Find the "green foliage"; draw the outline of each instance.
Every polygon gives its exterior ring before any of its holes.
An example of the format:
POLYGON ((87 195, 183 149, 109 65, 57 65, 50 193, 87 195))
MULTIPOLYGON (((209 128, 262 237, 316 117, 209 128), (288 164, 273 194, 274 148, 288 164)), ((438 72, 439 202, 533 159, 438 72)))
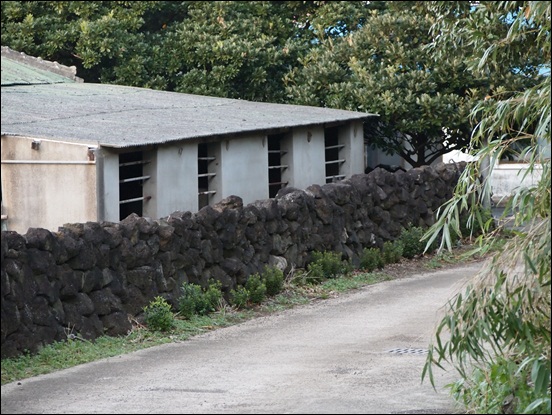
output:
POLYGON ((432 40, 428 33, 433 19, 415 2, 387 2, 388 8, 366 16, 365 24, 349 36, 327 40, 311 50, 299 68, 295 68, 285 77, 287 90, 293 103, 378 113, 380 117, 365 128, 369 143, 391 154, 397 154, 413 166, 429 164, 448 151, 466 146, 469 142, 470 123, 468 115, 473 101, 468 89, 477 90, 482 81, 467 71, 462 59, 437 60, 427 48, 432 40), (442 128, 443 124, 450 128, 447 133, 442 128))
POLYGON ((162 1, 126 2, 99 1, 77 2, 14 2, 2 2, 2 44, 25 53, 77 67, 78 75, 89 82, 113 83, 183 92, 260 101, 280 102, 284 100, 283 76, 309 46, 313 36, 311 26, 304 27, 300 22, 308 22, 308 15, 321 6, 317 5, 303 5, 297 2, 241 1, 218 1, 168 2, 162 1))
POLYGON ((266 266, 262 274, 262 279, 266 287, 266 295, 273 296, 281 292, 283 288, 284 284, 284 276, 283 271, 275 267, 270 267, 266 266))
POLYGON ((465 407, 473 409, 475 413, 488 414, 520 413, 527 414, 541 414, 550 412, 550 398, 546 396, 545 383, 547 376, 550 377, 550 371, 543 366, 524 363, 520 363, 500 357, 488 367, 475 367, 469 379, 460 379, 451 386, 451 391, 455 399, 463 403, 465 407), (535 388, 531 387, 534 379, 541 384, 535 388), (535 367, 538 373, 534 377, 532 372, 535 367))
POLYGON ((170 331, 174 326, 174 315, 172 312, 171 307, 164 298, 158 296, 143 308, 146 326, 150 329, 156 331, 170 331))
MULTIPOLYGON (((345 37, 324 39, 310 50, 306 57, 300 60, 300 66, 292 69, 286 77, 286 90, 293 103, 376 113, 381 116, 368 123, 365 129, 368 142, 389 154, 397 154, 413 166, 428 165, 450 150, 466 148, 470 141, 473 122, 468 115, 476 102, 498 88, 525 87, 535 85, 535 78, 524 76, 506 61, 503 66, 498 65, 483 73, 467 67, 466 60, 473 55, 473 46, 467 42, 451 44, 443 55, 437 55, 431 47, 434 37, 428 32, 435 22, 434 13, 428 12, 431 2, 385 2, 386 7, 365 15, 364 24, 345 37)), ((535 68, 528 69, 528 73, 535 75, 535 68)))
POLYGON ((84 76, 94 82, 102 78, 102 72, 108 73, 112 70, 108 66, 128 60, 131 65, 142 64, 133 71, 143 71, 147 65, 146 54, 140 62, 133 58, 133 54, 149 48, 145 34, 142 30, 146 17, 158 12, 163 2, 152 1, 134 2, 58 2, 54 1, 34 2, 14 2, 2 2, 2 44, 21 52, 51 60, 55 60, 69 66, 73 65, 77 66, 79 76, 84 76))
POLYGON ((310 263, 306 266, 309 273, 309 277, 315 281, 321 281, 330 278, 334 278, 349 273, 352 269, 352 264, 348 261, 342 260, 340 253, 328 251, 321 252, 317 251, 313 251, 310 263))
POLYGON ((200 285, 191 283, 183 283, 181 290, 182 294, 179 299, 179 310, 181 315, 185 318, 189 318, 196 314, 200 315, 204 315, 217 310, 221 307, 223 300, 220 281, 211 281, 211 282, 205 291, 200 285))
POLYGON ((384 264, 390 264, 399 262, 403 256, 404 248, 403 242, 399 240, 394 241, 388 241, 384 242, 382 252, 383 260, 384 264))
POLYGON ((259 304, 266 298, 267 288, 265 284, 262 280, 260 274, 253 274, 249 276, 249 277, 245 285, 245 288, 249 294, 248 299, 251 303, 255 304, 259 304))
POLYGON ((216 311, 221 308, 224 301, 222 293, 222 283, 219 281, 211 280, 209 285, 204 293, 205 303, 206 303, 205 312, 198 314, 205 314, 216 311))
POLYGON ((403 257, 410 259, 422 254, 424 252, 426 245, 422 240, 425 233, 424 229, 420 227, 414 227, 414 226, 407 229, 406 228, 402 230, 400 235, 399 240, 403 247, 403 257))
POLYGON ((232 305, 239 309, 246 308, 248 304, 259 304, 263 302, 267 296, 273 296, 279 293, 283 288, 284 277, 282 271, 274 267, 265 266, 262 275, 256 274, 250 275, 245 285, 246 286, 238 286, 237 288, 230 291, 230 301, 232 305))
POLYGON ((312 278, 311 273, 305 269, 298 269, 293 272, 291 279, 291 283, 296 286, 304 286, 312 282, 317 282, 316 280, 312 278))
POLYGON ((200 285, 191 283, 184 283, 181 288, 181 292, 182 294, 179 299, 179 309, 180 315, 185 318, 189 318, 197 313, 197 304, 201 304, 203 295, 202 289, 200 285))
POLYGON ((361 256, 360 261, 359 268, 368 272, 371 272, 376 269, 380 269, 384 267, 385 261, 382 252, 379 248, 372 247, 370 248, 364 248, 361 256))
POLYGON ((477 223, 482 223, 487 231, 492 231, 495 227, 495 223, 491 209, 485 209, 477 205, 468 210, 464 210, 460 215, 460 233, 462 237, 477 236, 481 234, 481 230, 477 223), (476 220, 474 220, 476 215, 478 216, 476 220))
POLYGON ((242 309, 246 307, 249 299, 249 292, 246 288, 242 286, 238 286, 237 288, 230 291, 230 304, 239 309, 242 309))
POLYGON ((550 158, 542 158, 544 146, 550 146, 550 70, 551 49, 550 2, 481 2, 471 11, 459 12, 458 3, 434 2, 433 8, 438 21, 432 31, 440 34, 436 48, 437 56, 443 53, 439 46, 460 42, 472 44, 477 53, 466 63, 475 70, 489 72, 500 66, 517 66, 516 73, 524 73, 536 84, 528 88, 497 88, 473 108, 472 115, 478 122, 473 133, 470 151, 476 161, 469 164, 460 177, 452 198, 439 209, 436 222, 426 235, 430 242, 440 236, 440 249, 453 247, 452 233, 461 234, 461 212, 466 208, 471 230, 478 230, 479 253, 489 252, 504 225, 487 219, 480 207, 489 204, 491 189, 489 180, 497 160, 517 141, 530 142, 521 156, 527 163, 526 178, 535 171, 540 171, 537 180, 516 190, 505 208, 514 215, 514 225, 520 228, 469 283, 464 293, 457 294, 448 305, 445 316, 440 322, 422 374, 433 382, 432 366, 443 367, 443 362, 451 362, 461 377, 454 391, 473 410, 507 411, 501 407, 505 395, 513 404, 508 413, 550 413, 551 244, 550 222, 551 210, 551 179, 550 158), (548 67, 548 74, 543 76, 535 72, 548 67), (503 31, 498 37, 494 30, 501 27, 503 31), (510 16, 506 24, 503 16, 510 16))

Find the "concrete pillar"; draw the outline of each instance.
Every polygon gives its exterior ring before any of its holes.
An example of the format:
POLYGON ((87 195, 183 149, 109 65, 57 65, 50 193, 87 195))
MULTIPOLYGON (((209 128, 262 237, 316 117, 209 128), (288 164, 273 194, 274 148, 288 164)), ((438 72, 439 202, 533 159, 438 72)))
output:
POLYGON ((364 173, 365 167, 364 143, 363 130, 363 125, 362 121, 355 120, 350 122, 347 124, 339 127, 339 131, 338 136, 340 144, 344 145, 340 152, 340 158, 345 159, 345 161, 341 166, 340 173, 350 178, 353 174, 359 174, 364 173))
POLYGON ((286 143, 285 150, 288 152, 285 157, 285 163, 290 167, 283 172, 285 181, 289 181, 288 186, 304 189, 313 184, 325 184, 325 157, 324 128, 321 126, 314 126, 310 127, 302 127, 294 128, 292 133, 291 140, 286 143))
POLYGON ((144 158, 152 161, 144 166, 144 175, 150 175, 150 179, 144 182, 144 196, 151 195, 152 199, 144 203, 144 216, 148 216, 156 219, 168 216, 175 211, 197 211, 198 205, 198 178, 198 158, 197 143, 181 143, 183 144, 158 147, 156 151, 146 152, 144 158))
POLYGON ((213 181, 213 186, 217 192, 213 200, 213 204, 231 195, 242 197, 244 205, 255 201, 268 198, 268 144, 266 135, 255 134, 247 137, 229 139, 221 141, 219 163, 216 177, 213 181))
POLYGON ((119 154, 111 152, 102 149, 96 150, 96 158, 98 185, 97 191, 98 209, 98 221, 104 221, 119 222, 119 154))

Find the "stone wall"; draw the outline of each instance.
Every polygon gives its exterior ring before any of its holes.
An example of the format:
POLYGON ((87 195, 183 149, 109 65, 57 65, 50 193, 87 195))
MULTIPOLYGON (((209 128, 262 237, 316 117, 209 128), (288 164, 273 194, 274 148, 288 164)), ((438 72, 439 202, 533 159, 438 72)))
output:
POLYGON ((39 228, 31 228, 23 235, 8 231, 1 234, 1 342, 2 358, 17 355, 26 350, 36 352, 42 345, 66 339, 69 334, 76 334, 88 340, 99 336, 125 334, 132 328, 128 317, 136 317, 154 297, 160 295, 176 306, 183 282, 193 282, 206 286, 211 278, 221 281, 225 293, 246 281, 249 275, 262 271, 267 264, 286 270, 306 267, 313 251, 338 251, 357 266, 364 247, 382 246, 385 241, 396 239, 404 227, 415 226, 427 227, 433 223, 435 210, 451 197, 463 165, 442 164, 435 167, 424 167, 392 173, 379 168, 368 174, 356 175, 338 183, 311 186, 305 190, 285 188, 273 199, 261 200, 243 207, 240 197, 232 196, 211 207, 206 207, 197 212, 175 212, 168 217, 156 221, 132 215, 119 223, 101 222, 67 224, 53 232, 39 228))

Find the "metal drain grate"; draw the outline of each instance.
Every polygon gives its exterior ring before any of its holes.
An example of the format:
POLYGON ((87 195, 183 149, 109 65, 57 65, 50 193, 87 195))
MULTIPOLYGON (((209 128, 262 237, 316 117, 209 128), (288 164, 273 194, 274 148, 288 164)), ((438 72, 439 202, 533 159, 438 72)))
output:
POLYGON ((410 354, 423 355, 428 353, 428 349, 418 348, 396 348, 388 351, 388 353, 399 354, 410 354))

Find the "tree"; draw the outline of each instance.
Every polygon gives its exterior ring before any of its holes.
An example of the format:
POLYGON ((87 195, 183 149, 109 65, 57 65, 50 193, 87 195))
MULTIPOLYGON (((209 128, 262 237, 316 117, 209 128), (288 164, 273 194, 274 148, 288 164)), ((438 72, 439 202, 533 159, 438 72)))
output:
POLYGON ((180 2, 162 1, 140 2, 109 1, 104 2, 2 2, 2 43, 16 50, 77 67, 77 74, 88 82, 114 83, 158 89, 261 101, 282 102, 284 98, 283 76, 312 45, 317 30, 327 31, 344 30, 349 26, 356 27, 359 17, 360 2, 314 2, 292 1, 281 2, 267 1, 188 1, 180 2))
POLYGON ((106 68, 115 66, 128 57, 128 51, 141 51, 150 50, 147 46, 147 33, 143 29, 146 18, 158 12, 165 2, 148 1, 140 2, 124 2, 114 1, 94 2, 54 1, 28 2, 12 1, 1 3, 1 17, 2 45, 9 46, 13 49, 34 56, 39 56, 45 59, 57 61, 65 65, 76 66, 78 75, 92 82, 102 81, 102 76, 110 77, 106 68))
POLYGON ((496 160, 516 142, 522 140, 529 143, 521 155, 529 164, 528 174, 541 171, 537 184, 516 190, 505 210, 514 215, 516 227, 520 228, 467 286, 464 292, 457 295, 447 304, 445 316, 438 326, 422 375, 433 381, 432 367, 451 362, 462 378, 452 388, 455 396, 477 413, 550 413, 551 339, 550 331, 551 295, 551 236, 550 232, 551 190, 550 153, 544 158, 543 144, 549 147, 551 114, 550 89, 550 2, 523 2, 479 2, 466 13, 460 13, 461 2, 435 2, 433 9, 438 18, 432 30, 441 34, 436 45, 436 54, 442 53, 439 46, 454 43, 469 43, 480 52, 470 64, 475 71, 488 71, 509 59, 518 62, 520 72, 539 70, 541 75, 536 86, 519 90, 496 89, 495 93, 475 106, 471 113, 478 121, 472 137, 471 147, 477 161, 470 164, 462 174, 452 199, 439 210, 435 224, 426 235, 429 244, 442 234, 441 248, 451 247, 451 232, 459 233, 459 213, 468 210, 470 222, 483 230, 478 246, 480 251, 488 251, 496 240, 497 233, 502 231, 502 226, 494 227, 482 220, 481 209, 490 189, 490 182, 480 179, 484 159, 496 160), (510 30, 502 37, 496 37, 489 28, 507 21, 510 30))
MULTIPOLYGON (((380 115, 379 120, 365 128, 367 142, 391 154, 398 154, 413 166, 430 164, 449 151, 468 146, 473 125, 469 117, 470 110, 478 100, 500 86, 530 85, 533 79, 529 77, 514 76, 509 67, 494 68, 493 72, 484 74, 470 71, 465 62, 475 48, 468 44, 453 48, 445 55, 437 56, 429 47, 434 40, 429 31, 435 19, 426 2, 385 2, 387 7, 369 11, 359 29, 339 37, 326 37, 300 62, 301 66, 286 76, 287 92, 293 103, 372 112, 380 115)), ((506 32, 507 24, 497 28, 506 32)))
POLYGON ((260 101, 282 102, 283 96, 282 77, 306 46, 300 37, 296 36, 298 29, 293 23, 293 10, 283 7, 276 2, 223 2, 192 2, 188 9, 189 17, 183 21, 175 24, 165 34, 161 47, 165 50, 163 66, 171 90, 183 92, 260 101))
MULTIPOLYGON (((476 71, 465 64, 481 45, 457 36, 449 42, 444 34, 430 34, 429 29, 437 17, 431 9, 432 2, 231 1, 69 2, 1 2, 2 43, 16 50, 77 67, 77 74, 89 82, 112 83, 166 90, 270 102, 286 102, 364 111, 381 114, 379 120, 365 129, 368 142, 391 154, 398 154, 413 166, 429 164, 448 151, 467 147, 474 122, 469 116, 470 109, 483 97, 536 85, 538 65, 542 57, 519 48, 515 55, 503 56, 503 49, 494 49, 496 63, 476 71), (438 56, 430 47, 436 37, 447 51, 438 56)), ((453 2, 444 20, 463 19, 470 23, 471 2, 453 2)), ((511 28, 513 19, 487 20, 486 31, 502 39, 511 28)), ((536 35, 529 32, 524 35, 529 43, 536 35)))

